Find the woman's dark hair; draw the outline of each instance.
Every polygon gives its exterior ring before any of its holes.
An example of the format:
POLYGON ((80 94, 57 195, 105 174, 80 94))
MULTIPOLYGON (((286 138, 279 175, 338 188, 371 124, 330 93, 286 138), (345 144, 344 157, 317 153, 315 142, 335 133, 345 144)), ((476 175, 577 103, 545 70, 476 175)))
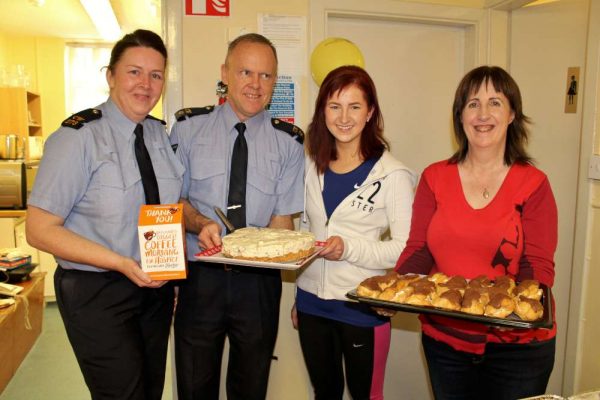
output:
POLYGON ((329 165, 330 161, 337 159, 337 153, 335 139, 326 126, 325 110, 330 97, 353 85, 357 86, 362 91, 369 110, 373 110, 371 118, 367 122, 361 135, 360 150, 362 158, 366 160, 372 158, 381 156, 384 150, 389 149, 389 145, 383 136, 383 118, 379 105, 375 86, 371 78, 365 70, 356 66, 342 66, 331 71, 325 78, 321 86, 316 100, 313 118, 307 129, 308 147, 308 154, 315 163, 319 173, 323 173, 329 165))
POLYGON ((121 58, 126 49, 133 47, 148 47, 153 49, 160 53, 164 58, 166 66, 167 58, 167 50, 161 37, 152 31, 142 29, 138 29, 132 33, 127 34, 115 44, 112 49, 108 69, 112 71, 121 58))
POLYGON ((453 106, 453 118, 454 134, 459 148, 448 161, 452 163, 458 163, 464 161, 467 155, 469 146, 467 138, 461 119, 462 113, 470 96, 478 91, 481 86, 491 83, 496 91, 502 93, 508 99, 510 107, 514 114, 514 120, 508 125, 504 157, 505 165, 511 165, 515 163, 531 163, 532 159, 527 153, 525 147, 528 141, 529 131, 526 125, 530 123, 530 118, 523 114, 521 94, 518 85, 510 75, 502 68, 495 66, 480 66, 467 73, 460 82, 456 91, 453 106))

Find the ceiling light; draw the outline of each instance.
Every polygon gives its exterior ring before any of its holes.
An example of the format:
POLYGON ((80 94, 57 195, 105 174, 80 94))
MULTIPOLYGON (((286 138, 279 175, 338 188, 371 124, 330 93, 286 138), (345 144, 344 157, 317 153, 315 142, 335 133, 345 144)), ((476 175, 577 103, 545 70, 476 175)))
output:
POLYGON ((524 5, 523 7, 537 6, 540 5, 554 2, 559 0, 536 0, 524 5))
POLYGON ((110 0, 80 0, 87 13, 96 27, 103 39, 109 41, 115 41, 121 37, 121 30, 109 1, 110 0))

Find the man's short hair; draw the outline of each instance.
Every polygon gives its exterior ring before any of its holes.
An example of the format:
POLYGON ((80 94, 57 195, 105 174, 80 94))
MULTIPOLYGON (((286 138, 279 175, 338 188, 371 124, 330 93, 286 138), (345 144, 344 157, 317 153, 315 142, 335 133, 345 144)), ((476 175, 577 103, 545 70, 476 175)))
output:
POLYGON ((225 62, 226 65, 231 54, 237 46, 243 43, 257 43, 266 45, 270 47, 276 60, 276 65, 278 62, 276 49, 271 41, 264 36, 256 33, 250 33, 239 36, 235 39, 229 44, 225 62))

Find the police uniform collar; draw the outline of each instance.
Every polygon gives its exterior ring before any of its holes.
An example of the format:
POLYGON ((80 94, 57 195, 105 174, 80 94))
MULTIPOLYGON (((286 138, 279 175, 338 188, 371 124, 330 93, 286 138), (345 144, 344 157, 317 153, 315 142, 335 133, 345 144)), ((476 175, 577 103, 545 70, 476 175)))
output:
MULTIPOLYGON (((246 131, 245 135, 247 139, 255 136, 260 130, 265 121, 270 125, 270 115, 266 110, 242 122, 246 125, 246 131)), ((234 138, 238 135, 235 129, 235 125, 240 122, 241 122, 231 107, 228 102, 222 104, 224 120, 228 131, 234 138)))
MULTIPOLYGON (((127 138, 133 136, 135 128, 137 124, 126 117, 110 97, 109 97, 106 103, 107 113, 106 117, 110 119, 115 125, 112 125, 118 127, 117 132, 127 138)), ((139 123, 143 123, 143 121, 139 123)))

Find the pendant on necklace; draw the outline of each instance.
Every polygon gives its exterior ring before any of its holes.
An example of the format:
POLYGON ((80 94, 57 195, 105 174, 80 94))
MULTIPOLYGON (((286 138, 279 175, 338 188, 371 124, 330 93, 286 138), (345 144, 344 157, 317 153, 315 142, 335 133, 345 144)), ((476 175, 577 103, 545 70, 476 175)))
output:
POLYGON ((487 200, 489 198, 490 194, 488 190, 486 189, 488 188, 484 188, 483 192, 482 194, 483 198, 487 200))

